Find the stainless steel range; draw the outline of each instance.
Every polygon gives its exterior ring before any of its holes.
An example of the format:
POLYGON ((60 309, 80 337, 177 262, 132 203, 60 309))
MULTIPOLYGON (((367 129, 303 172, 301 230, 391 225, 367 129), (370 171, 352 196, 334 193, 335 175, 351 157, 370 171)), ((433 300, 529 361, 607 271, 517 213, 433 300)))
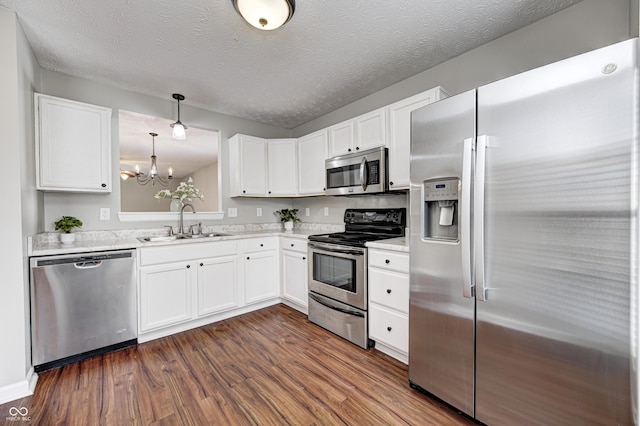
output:
POLYGON ((347 209, 344 214, 345 232, 309 236, 308 248, 310 261, 309 266, 309 320, 363 348, 368 348, 372 345, 368 337, 367 294, 367 253, 365 242, 404 236, 406 223, 406 209, 347 209))

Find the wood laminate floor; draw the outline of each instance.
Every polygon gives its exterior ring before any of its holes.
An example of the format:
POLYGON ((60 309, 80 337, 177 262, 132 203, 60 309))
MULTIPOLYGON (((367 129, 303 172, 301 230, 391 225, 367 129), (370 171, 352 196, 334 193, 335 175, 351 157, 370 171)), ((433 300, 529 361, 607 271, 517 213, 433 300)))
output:
POLYGON ((0 405, 0 424, 28 424, 8 420, 10 407, 26 408, 32 425, 282 425, 471 425, 475 424, 444 405, 409 387, 407 366, 375 350, 366 351, 308 322, 306 316, 284 305, 268 308, 101 356, 95 357, 41 373, 33 396, 0 405))

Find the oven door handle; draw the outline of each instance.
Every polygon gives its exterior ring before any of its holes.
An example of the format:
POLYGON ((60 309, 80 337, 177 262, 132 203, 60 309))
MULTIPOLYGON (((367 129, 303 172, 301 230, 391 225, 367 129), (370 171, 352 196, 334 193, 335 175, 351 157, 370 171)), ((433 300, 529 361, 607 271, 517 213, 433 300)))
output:
POLYGON ((310 243, 308 247, 313 250, 314 249, 318 249, 330 255, 330 254, 337 253, 350 255, 359 256, 364 255, 364 250, 360 250, 356 249, 353 250, 337 248, 335 245, 328 245, 321 243, 313 242, 315 243, 310 243))
POLYGON ((362 317, 366 316, 361 312, 351 310, 332 305, 327 303, 317 296, 312 293, 309 293, 308 296, 315 301, 320 304, 330 309, 343 313, 350 315, 361 317, 362 317))

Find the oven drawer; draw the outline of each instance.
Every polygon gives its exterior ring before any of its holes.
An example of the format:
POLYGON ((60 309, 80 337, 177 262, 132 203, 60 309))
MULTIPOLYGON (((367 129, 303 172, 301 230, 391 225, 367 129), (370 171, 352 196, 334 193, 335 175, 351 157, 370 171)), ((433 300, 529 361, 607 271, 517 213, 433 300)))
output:
POLYGON ((400 272, 409 273, 409 253, 401 252, 395 252, 383 250, 369 249, 368 258, 369 266, 372 267, 387 269, 400 272))
POLYGON ((377 342, 383 343, 405 353, 408 353, 408 316, 375 305, 371 305, 369 310, 370 338, 377 342))
POLYGON ((281 237, 282 250, 287 250, 294 251, 302 253, 307 253, 307 241, 301 239, 281 237))
POLYGON ((396 310, 406 314, 408 313, 409 305, 409 296, 410 292, 409 285, 409 275, 396 272, 373 268, 369 270, 369 295, 370 301, 396 310))
POLYGON ((368 324, 367 312, 336 301, 314 293, 309 293, 308 304, 308 320, 340 336, 365 349, 369 348, 369 341, 367 328, 368 324))

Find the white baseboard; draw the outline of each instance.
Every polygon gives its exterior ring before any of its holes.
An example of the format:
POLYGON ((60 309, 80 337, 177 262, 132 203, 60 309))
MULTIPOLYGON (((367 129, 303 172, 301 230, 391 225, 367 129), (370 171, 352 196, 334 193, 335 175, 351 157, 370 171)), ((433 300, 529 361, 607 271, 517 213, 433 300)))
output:
POLYGON ((38 376, 32 367, 31 367, 25 379, 16 383, 1 387, 0 388, 0 404, 2 404, 32 395, 36 386, 38 376))

